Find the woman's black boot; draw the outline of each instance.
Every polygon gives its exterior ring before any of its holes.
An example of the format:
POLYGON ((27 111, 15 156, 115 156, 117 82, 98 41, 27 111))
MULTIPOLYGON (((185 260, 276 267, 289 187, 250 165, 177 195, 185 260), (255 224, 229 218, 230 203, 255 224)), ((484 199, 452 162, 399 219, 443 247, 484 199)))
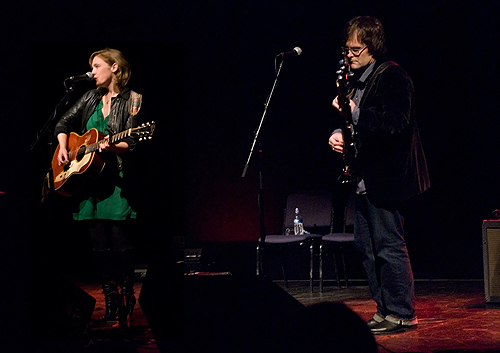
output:
POLYGON ((105 315, 99 320, 117 324, 120 305, 119 296, 116 283, 111 282, 102 285, 103 291, 105 298, 105 315))
POLYGON ((132 325, 133 310, 136 303, 136 299, 134 293, 133 285, 133 281, 128 281, 124 280, 122 283, 122 288, 121 299, 123 300, 123 304, 120 309, 119 314, 119 325, 120 329, 129 330, 131 329, 132 325))
POLYGON ((133 309, 136 303, 136 299, 134 295, 134 277, 135 273, 134 258, 134 249, 127 249, 127 250, 119 252, 121 263, 122 277, 120 282, 121 288, 121 294, 122 306, 119 315, 119 325, 121 329, 129 330, 132 325, 132 319, 133 309))

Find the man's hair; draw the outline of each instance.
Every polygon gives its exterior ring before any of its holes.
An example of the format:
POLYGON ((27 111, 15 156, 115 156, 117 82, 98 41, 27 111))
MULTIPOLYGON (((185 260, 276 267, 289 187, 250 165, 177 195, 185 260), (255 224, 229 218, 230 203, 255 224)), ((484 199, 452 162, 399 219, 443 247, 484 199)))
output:
POLYGON ((350 20, 345 26, 343 36, 344 44, 350 39, 358 39, 358 41, 365 44, 373 57, 378 58, 386 53, 386 48, 384 30, 380 21, 374 17, 366 16, 359 16, 350 20))
POLYGON ((92 68, 92 62, 95 57, 98 56, 109 65, 112 66, 115 62, 118 65, 118 69, 115 74, 115 80, 116 84, 121 91, 129 80, 131 76, 131 71, 130 66, 128 62, 120 51, 116 49, 106 48, 92 53, 89 59, 89 63, 92 68))

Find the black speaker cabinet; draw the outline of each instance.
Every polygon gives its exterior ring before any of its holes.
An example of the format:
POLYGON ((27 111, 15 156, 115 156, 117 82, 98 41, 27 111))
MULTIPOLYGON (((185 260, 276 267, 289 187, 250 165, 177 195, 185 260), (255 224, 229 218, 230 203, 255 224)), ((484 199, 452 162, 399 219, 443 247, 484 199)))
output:
POLYGON ((485 220, 482 225, 483 243, 483 260, 484 272, 485 294, 486 302, 491 302, 500 303, 500 220, 485 220))
MULTIPOLYGON (((143 285, 139 301, 152 330, 160 352, 171 353, 271 353, 284 352, 291 353, 316 352, 376 353, 378 349, 374 338, 363 320, 342 303, 325 302, 306 307, 277 285, 268 279, 257 276, 237 276, 229 274, 208 274, 183 276, 183 298, 176 298, 164 292, 156 292, 155 283, 158 279, 164 288, 166 283, 176 283, 171 279, 150 277, 148 282, 143 285), (182 307, 182 316, 177 312, 182 307)), ((147 277, 151 275, 148 269, 147 277)))
POLYGON ((282 321, 304 308, 304 306, 275 284, 265 278, 254 276, 245 278, 228 274, 212 274, 184 276, 180 279, 176 278, 156 277, 161 272, 154 268, 155 271, 148 271, 139 299, 141 307, 154 335, 160 352, 216 352, 220 353, 231 352, 263 352, 269 340, 268 335, 279 326, 282 321))
POLYGON ((271 353, 284 352, 291 353, 314 352, 360 352, 364 353, 377 352, 377 345, 371 333, 363 320, 342 303, 325 303, 306 307, 285 290, 267 278, 242 271, 238 275, 231 272, 209 272, 186 275, 182 264, 167 256, 160 256, 151 261, 139 298, 141 308, 149 324, 160 352, 165 353, 271 353))

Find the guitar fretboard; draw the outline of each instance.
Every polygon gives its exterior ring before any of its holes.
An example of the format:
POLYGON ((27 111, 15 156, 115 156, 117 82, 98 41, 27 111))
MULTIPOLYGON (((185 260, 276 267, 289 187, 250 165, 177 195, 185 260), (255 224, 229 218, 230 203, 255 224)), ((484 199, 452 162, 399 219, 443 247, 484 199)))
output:
POLYGON ((99 150, 99 145, 107 140, 108 140, 110 144, 115 144, 125 138, 130 136, 131 134, 131 130, 133 129, 129 129, 114 135, 110 136, 109 139, 103 139, 94 143, 91 144, 86 147, 85 154, 94 152, 98 150, 99 150))

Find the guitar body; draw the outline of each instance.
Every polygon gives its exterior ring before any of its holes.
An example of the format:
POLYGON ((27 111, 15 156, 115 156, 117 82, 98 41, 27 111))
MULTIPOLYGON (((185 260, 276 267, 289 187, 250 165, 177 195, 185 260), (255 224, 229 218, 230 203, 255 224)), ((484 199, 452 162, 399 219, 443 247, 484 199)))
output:
POLYGON ((99 155, 95 152, 86 152, 86 148, 91 144, 95 143, 103 139, 105 135, 96 129, 92 129, 81 136, 72 132, 68 138, 68 150, 70 163, 60 167, 57 160, 60 146, 57 147, 52 162, 54 190, 65 196, 73 196, 88 180, 92 180, 97 178, 104 168, 105 163, 99 155))
POLYGON ((68 158, 70 162, 63 166, 59 166, 57 159, 60 150, 60 146, 58 146, 53 157, 52 164, 54 190, 59 193, 65 196, 72 196, 90 180, 96 179, 104 169, 105 163, 98 153, 100 143, 106 141, 110 144, 115 144, 128 137, 132 137, 136 138, 140 141, 151 139, 155 128, 154 121, 150 123, 145 123, 138 127, 128 129, 117 134, 108 136, 94 128, 88 131, 82 136, 72 132, 68 137, 68 158))

